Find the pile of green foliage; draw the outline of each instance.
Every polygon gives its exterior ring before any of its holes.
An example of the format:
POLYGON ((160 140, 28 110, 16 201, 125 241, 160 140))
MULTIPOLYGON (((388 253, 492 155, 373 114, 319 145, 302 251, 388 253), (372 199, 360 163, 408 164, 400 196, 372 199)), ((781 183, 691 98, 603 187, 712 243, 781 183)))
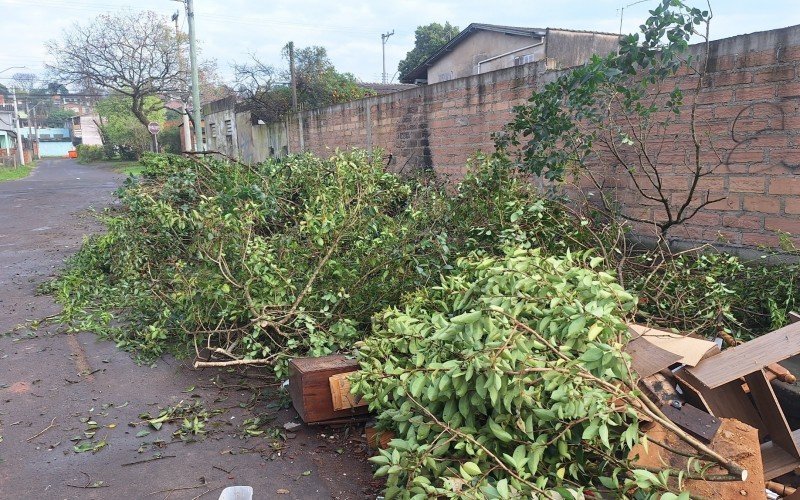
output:
POLYGON ((516 498, 558 493, 572 499, 579 490, 601 488, 624 493, 636 481, 624 478, 629 450, 639 437, 636 413, 614 400, 633 385, 627 358, 621 351, 628 334, 623 317, 635 308, 635 298, 614 282, 613 276, 596 269, 604 260, 586 253, 547 258, 541 251, 510 248, 503 257, 487 257, 478 253, 460 260, 456 269, 437 286, 409 295, 400 308, 389 308, 374 319, 373 334, 357 348, 361 369, 352 387, 368 400, 382 427, 396 430, 397 436, 373 461, 381 466, 377 475, 388 475, 387 498, 429 498, 433 496, 516 498))
POLYGON ((472 493, 493 497, 588 490, 670 489, 669 475, 637 473, 627 462, 627 451, 639 438, 627 362, 619 351, 625 340, 624 321, 633 320, 712 335, 724 328, 740 338, 781 325, 797 299, 799 266, 752 266, 726 254, 690 253, 668 258, 653 252, 631 254, 622 244, 620 228, 606 218, 576 214, 555 199, 544 198, 503 154, 475 156, 463 181, 453 190, 442 189, 429 179, 407 179, 385 171, 377 156, 354 150, 323 160, 306 154, 252 166, 233 161, 148 154, 143 157, 144 174, 128 180, 118 193, 120 205, 104 215, 109 232, 89 238, 51 288, 65 308, 59 319, 75 330, 98 332, 147 359, 169 350, 184 355, 194 351, 201 365, 270 365, 282 377, 289 357, 351 351, 358 342, 362 371, 354 385, 379 413, 382 427, 398 432, 389 451, 377 458, 393 496, 472 493))
POLYGON ((281 374, 289 357, 300 355, 321 355, 347 348, 364 333, 372 314, 398 301, 402 294, 427 285, 431 279, 438 279, 440 266, 449 262, 449 251, 436 222, 441 204, 433 191, 384 171, 379 160, 373 161, 362 151, 321 160, 308 155, 251 166, 231 161, 145 155, 142 179, 129 179, 119 193, 122 209, 106 217, 108 233, 89 239, 54 286, 65 308, 62 319, 77 328, 93 330, 116 338, 123 345, 144 355, 157 355, 170 347, 183 348, 193 340, 201 358, 272 363, 281 374), (125 328, 116 327, 113 318, 125 319, 125 328))

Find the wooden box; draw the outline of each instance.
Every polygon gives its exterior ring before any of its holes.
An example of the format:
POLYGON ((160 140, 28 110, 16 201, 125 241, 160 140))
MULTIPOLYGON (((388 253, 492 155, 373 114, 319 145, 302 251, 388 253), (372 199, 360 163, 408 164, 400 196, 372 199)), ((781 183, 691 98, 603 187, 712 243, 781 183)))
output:
POLYGON ((358 367, 356 361, 341 355, 332 355, 315 358, 297 358, 290 361, 289 366, 289 390, 293 405, 303 421, 307 423, 324 421, 332 419, 339 419, 367 413, 367 406, 359 406, 335 411, 331 390, 330 377, 337 374, 355 371, 358 367))

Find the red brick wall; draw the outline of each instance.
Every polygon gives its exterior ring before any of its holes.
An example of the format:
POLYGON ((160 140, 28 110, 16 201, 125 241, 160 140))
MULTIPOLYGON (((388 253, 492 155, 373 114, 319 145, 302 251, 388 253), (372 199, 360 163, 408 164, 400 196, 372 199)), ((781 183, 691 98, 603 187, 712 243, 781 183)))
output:
MULTIPOLYGON (((726 199, 702 209, 694 219, 670 232, 670 237, 693 242, 712 242, 737 247, 776 246, 779 241, 779 231, 800 234, 800 76, 800 26, 729 38, 711 43, 708 75, 704 80, 696 111, 703 144, 702 162, 714 172, 702 179, 698 191, 726 199)), ((540 62, 302 113, 304 149, 326 156, 336 149, 382 147, 397 171, 431 168, 438 174, 457 178, 463 175, 467 160, 476 150, 493 151, 491 135, 512 119, 512 106, 523 103, 534 89, 560 75, 540 62)), ((689 181, 683 162, 692 145, 685 111, 682 121, 652 139, 655 145, 662 145, 660 164, 665 166, 664 184, 675 202, 685 196, 689 181)), ((624 211, 651 219, 659 217, 659 207, 642 203, 626 173, 613 168, 613 161, 605 161, 600 176, 616 190, 624 211)), ((299 120, 291 119, 289 130, 290 151, 300 149, 299 120)), ((681 75, 678 83, 687 90, 697 82, 690 77, 681 75)), ((648 225, 638 224, 635 229, 642 234, 652 233, 648 225)))

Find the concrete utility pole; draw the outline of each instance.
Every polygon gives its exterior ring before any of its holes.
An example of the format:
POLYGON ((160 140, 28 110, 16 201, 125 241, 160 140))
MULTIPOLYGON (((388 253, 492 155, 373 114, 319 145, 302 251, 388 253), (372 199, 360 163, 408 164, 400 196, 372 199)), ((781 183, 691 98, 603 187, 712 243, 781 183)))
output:
MULTIPOLYGON (((188 97, 185 93, 180 96, 181 102, 181 108, 183 147, 183 152, 192 151, 192 144, 191 127, 188 112, 187 103, 188 97)), ((178 23, 179 13, 177 12, 171 17, 175 24, 176 36, 176 42, 178 45, 179 52, 181 52, 180 35, 180 31, 178 23)), ((182 54, 179 54, 180 71, 183 77, 185 77, 185 66, 182 54)))
POLYGON ((381 35, 382 43, 382 83, 385 84, 387 83, 387 76, 385 62, 385 46, 387 42, 388 38, 394 34, 394 30, 381 35))
POLYGON ((15 88, 12 88, 13 105, 14 113, 14 118, 17 137, 17 150, 19 158, 20 165, 25 165, 23 148, 21 132, 20 128, 18 108, 15 88))
POLYGON ((199 85, 199 72, 197 62, 195 28, 195 17, 193 5, 193 0, 186 0, 186 6, 190 48, 190 59, 192 83, 192 95, 193 111, 195 126, 195 138, 196 142, 195 151, 201 151, 204 149, 203 144, 203 132, 199 85))

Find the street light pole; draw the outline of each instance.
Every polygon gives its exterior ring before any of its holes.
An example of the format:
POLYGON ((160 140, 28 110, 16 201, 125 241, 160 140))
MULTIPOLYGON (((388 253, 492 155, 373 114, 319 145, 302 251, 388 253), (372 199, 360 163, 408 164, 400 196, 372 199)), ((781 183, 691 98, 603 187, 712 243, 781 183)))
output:
POLYGON ((187 19, 188 25, 190 49, 190 59, 192 83, 192 93, 193 111, 195 126, 195 139, 196 143, 195 150, 200 151, 204 150, 202 139, 203 135, 199 85, 199 74, 197 62, 195 28, 195 17, 193 5, 193 0, 186 0, 187 19))
POLYGON ((394 34, 394 30, 381 35, 382 43, 382 83, 385 84, 387 83, 387 76, 385 62, 385 46, 388 38, 394 34))

